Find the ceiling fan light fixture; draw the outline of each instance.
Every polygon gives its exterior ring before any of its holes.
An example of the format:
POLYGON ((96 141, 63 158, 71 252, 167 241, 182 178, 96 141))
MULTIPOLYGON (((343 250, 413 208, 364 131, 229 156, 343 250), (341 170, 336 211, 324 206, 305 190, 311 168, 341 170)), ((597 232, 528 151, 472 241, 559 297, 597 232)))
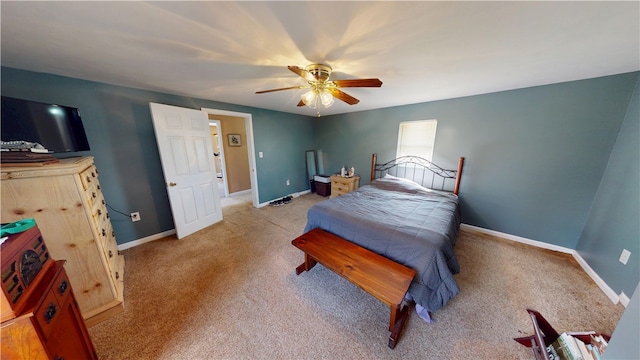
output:
POLYGON ((255 92, 257 94, 268 93, 277 91, 306 88, 310 90, 301 95, 301 101, 298 102, 297 107, 306 106, 310 108, 318 110, 318 116, 320 116, 319 109, 321 107, 328 108, 334 104, 336 98, 350 105, 359 104, 359 100, 339 89, 343 87, 379 87, 383 84, 379 79, 375 78, 336 80, 330 80, 332 69, 330 66, 322 64, 311 64, 304 68, 296 66, 287 66, 288 69, 306 81, 309 84, 305 86, 293 86, 255 92))
POLYGON ((324 107, 326 108, 330 107, 334 103, 334 99, 333 95, 329 92, 329 90, 325 88, 319 93, 320 100, 324 107))
POLYGON ((302 95, 301 98, 305 105, 313 109, 317 107, 318 98, 317 93, 315 89, 312 89, 302 95))

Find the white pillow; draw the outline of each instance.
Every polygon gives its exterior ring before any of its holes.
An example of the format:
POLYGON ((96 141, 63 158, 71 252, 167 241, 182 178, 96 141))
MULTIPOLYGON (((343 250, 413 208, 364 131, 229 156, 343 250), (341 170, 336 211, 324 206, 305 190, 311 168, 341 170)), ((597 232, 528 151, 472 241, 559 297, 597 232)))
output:
POLYGON ((384 179, 395 181, 405 182, 410 184, 414 184, 418 186, 422 187, 421 185, 409 179, 397 177, 389 174, 387 174, 389 173, 385 174, 384 179))

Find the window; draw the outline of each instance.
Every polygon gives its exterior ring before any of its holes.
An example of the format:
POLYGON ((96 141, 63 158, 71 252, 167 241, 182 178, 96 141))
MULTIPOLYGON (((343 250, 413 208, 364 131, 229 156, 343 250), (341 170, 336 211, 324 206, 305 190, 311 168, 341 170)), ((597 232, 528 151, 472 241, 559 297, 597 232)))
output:
POLYGON ((397 157, 409 155, 418 156, 426 159, 430 161, 432 160, 437 124, 437 120, 422 120, 420 121, 415 121, 401 122, 399 128, 397 152, 397 157))

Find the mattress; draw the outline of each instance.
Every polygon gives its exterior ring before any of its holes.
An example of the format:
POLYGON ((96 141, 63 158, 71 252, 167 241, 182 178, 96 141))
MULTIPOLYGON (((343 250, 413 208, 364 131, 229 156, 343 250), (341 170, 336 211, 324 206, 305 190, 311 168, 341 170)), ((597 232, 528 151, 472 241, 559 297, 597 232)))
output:
POLYGON ((461 271, 453 250, 461 222, 461 215, 457 196, 450 193, 426 189, 408 180, 387 176, 348 194, 315 204, 308 211, 305 232, 318 227, 354 243, 416 270, 417 274, 408 291, 416 302, 429 311, 437 311, 460 291, 453 275, 461 271))

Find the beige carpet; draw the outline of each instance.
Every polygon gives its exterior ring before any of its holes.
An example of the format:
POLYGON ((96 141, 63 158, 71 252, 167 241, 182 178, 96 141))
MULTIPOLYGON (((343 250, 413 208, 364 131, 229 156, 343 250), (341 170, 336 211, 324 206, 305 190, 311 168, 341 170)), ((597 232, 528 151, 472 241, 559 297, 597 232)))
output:
POLYGON ((557 330, 594 330, 611 334, 624 309, 621 305, 613 305, 570 256, 539 249, 467 231, 461 232, 455 250, 462 269, 456 277, 462 292, 434 315, 435 323, 428 324, 412 313, 394 351, 387 347, 389 308, 350 283, 319 265, 297 277, 293 269, 303 261, 303 254, 289 243, 301 233, 305 225, 306 211, 313 203, 326 199, 314 194, 297 197, 288 205, 257 209, 245 204, 225 208, 223 222, 181 240, 167 238, 125 250, 125 312, 89 329, 100 359, 468 359, 533 359, 530 350, 514 342, 512 338, 533 333, 526 308, 533 308, 541 312, 557 330))

